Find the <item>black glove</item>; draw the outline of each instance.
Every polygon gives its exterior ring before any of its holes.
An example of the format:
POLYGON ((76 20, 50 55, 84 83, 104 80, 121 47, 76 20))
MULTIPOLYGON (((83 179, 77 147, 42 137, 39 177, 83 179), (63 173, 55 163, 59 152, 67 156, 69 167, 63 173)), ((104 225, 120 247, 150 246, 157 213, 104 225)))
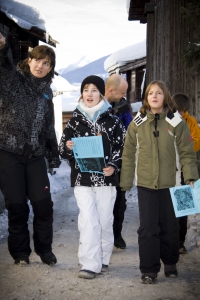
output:
POLYGON ((60 161, 59 157, 55 157, 53 158, 48 160, 49 166, 49 168, 59 168, 59 167, 61 163, 61 159, 60 161))

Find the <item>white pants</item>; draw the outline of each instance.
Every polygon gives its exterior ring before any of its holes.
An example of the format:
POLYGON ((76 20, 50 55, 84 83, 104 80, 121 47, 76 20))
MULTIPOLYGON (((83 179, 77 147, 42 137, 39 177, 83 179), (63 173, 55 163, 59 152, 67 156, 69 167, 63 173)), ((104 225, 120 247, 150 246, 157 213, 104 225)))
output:
POLYGON ((78 224, 78 228, 80 232, 80 241, 78 255, 80 264, 82 265, 82 269, 89 270, 97 273, 101 272, 102 264, 108 265, 109 263, 113 248, 114 241, 113 230, 113 209, 116 197, 116 187, 110 186, 94 187, 76 186, 74 189, 74 193, 76 198, 79 209, 78 224))

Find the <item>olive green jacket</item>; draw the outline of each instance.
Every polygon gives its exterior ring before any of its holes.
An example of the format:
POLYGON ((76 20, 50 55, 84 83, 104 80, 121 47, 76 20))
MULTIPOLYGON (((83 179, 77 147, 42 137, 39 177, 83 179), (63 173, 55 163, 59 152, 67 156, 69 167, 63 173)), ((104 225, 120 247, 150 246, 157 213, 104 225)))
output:
POLYGON ((185 181, 188 184, 190 180, 196 180, 199 178, 198 171, 196 164, 196 155, 193 149, 194 145, 193 141, 190 135, 189 129, 185 121, 182 120, 178 112, 169 114, 163 113, 154 115, 149 112, 145 116, 139 112, 130 124, 127 131, 122 158, 122 166, 120 178, 120 185, 123 190, 130 190, 133 185, 133 181, 135 178, 135 185, 156 190, 175 186, 176 182, 176 173, 177 161, 181 164, 185 181), (157 116, 158 120, 155 120, 155 116, 157 116))

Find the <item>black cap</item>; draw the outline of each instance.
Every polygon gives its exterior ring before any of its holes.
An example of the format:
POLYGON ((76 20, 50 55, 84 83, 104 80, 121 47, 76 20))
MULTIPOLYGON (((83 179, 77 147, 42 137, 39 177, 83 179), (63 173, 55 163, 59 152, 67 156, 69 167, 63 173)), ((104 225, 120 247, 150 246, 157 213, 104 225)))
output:
POLYGON ((91 76, 86 77, 83 81, 81 85, 81 94, 82 94, 84 86, 87 84, 94 84, 98 89, 103 96, 105 95, 105 85, 104 80, 100 77, 95 75, 91 75, 91 76))

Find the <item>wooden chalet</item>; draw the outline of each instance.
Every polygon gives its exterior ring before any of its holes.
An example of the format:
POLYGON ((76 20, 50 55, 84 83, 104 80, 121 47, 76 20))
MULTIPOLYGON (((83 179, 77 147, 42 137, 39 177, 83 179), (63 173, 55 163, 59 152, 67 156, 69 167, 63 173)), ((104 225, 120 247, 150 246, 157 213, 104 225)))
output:
POLYGON ((120 68, 120 73, 125 74, 126 74, 126 79, 128 83, 127 97, 127 101, 130 103, 139 102, 137 101, 142 101, 143 97, 143 92, 142 87, 143 81, 145 86, 145 80, 146 60, 146 56, 145 58, 139 59, 132 62, 128 63, 120 68))
MULTIPOLYGON (((3 5, 7 1, 0 1, 0 32, 7 38, 10 45, 12 51, 13 59, 15 65, 20 61, 28 57, 28 53, 29 47, 32 48, 38 45, 40 41, 55 47, 58 42, 51 37, 45 30, 36 25, 32 26, 30 30, 20 27, 17 22, 8 17, 5 10, 3 5)), ((17 13, 28 9, 29 14, 33 14, 35 19, 37 20, 37 15, 36 11, 32 8, 19 2, 14 5, 17 7, 16 11, 16 18, 20 17, 17 13)), ((39 14, 38 17, 39 19, 39 14)))
POLYGON ((183 50, 186 48, 187 44, 191 41, 196 30, 195 25, 190 24, 181 11, 182 7, 186 7, 191 0, 139 0, 127 0, 127 4, 129 4, 128 17, 129 22, 138 20, 142 23, 147 23, 147 45, 146 68, 146 84, 150 83, 153 80, 159 79, 165 82, 172 95, 176 93, 185 93, 191 100, 189 111, 197 120, 200 124, 200 103, 199 99, 200 85, 200 76, 197 76, 193 70, 186 68, 182 59, 183 50))
POLYGON ((143 88, 145 84, 146 57, 146 42, 145 40, 141 42, 127 47, 117 51, 113 53, 108 57, 104 63, 104 67, 110 75, 114 73, 118 73, 125 77, 128 83, 128 88, 126 96, 128 103, 132 103, 142 101, 143 95, 143 88))

